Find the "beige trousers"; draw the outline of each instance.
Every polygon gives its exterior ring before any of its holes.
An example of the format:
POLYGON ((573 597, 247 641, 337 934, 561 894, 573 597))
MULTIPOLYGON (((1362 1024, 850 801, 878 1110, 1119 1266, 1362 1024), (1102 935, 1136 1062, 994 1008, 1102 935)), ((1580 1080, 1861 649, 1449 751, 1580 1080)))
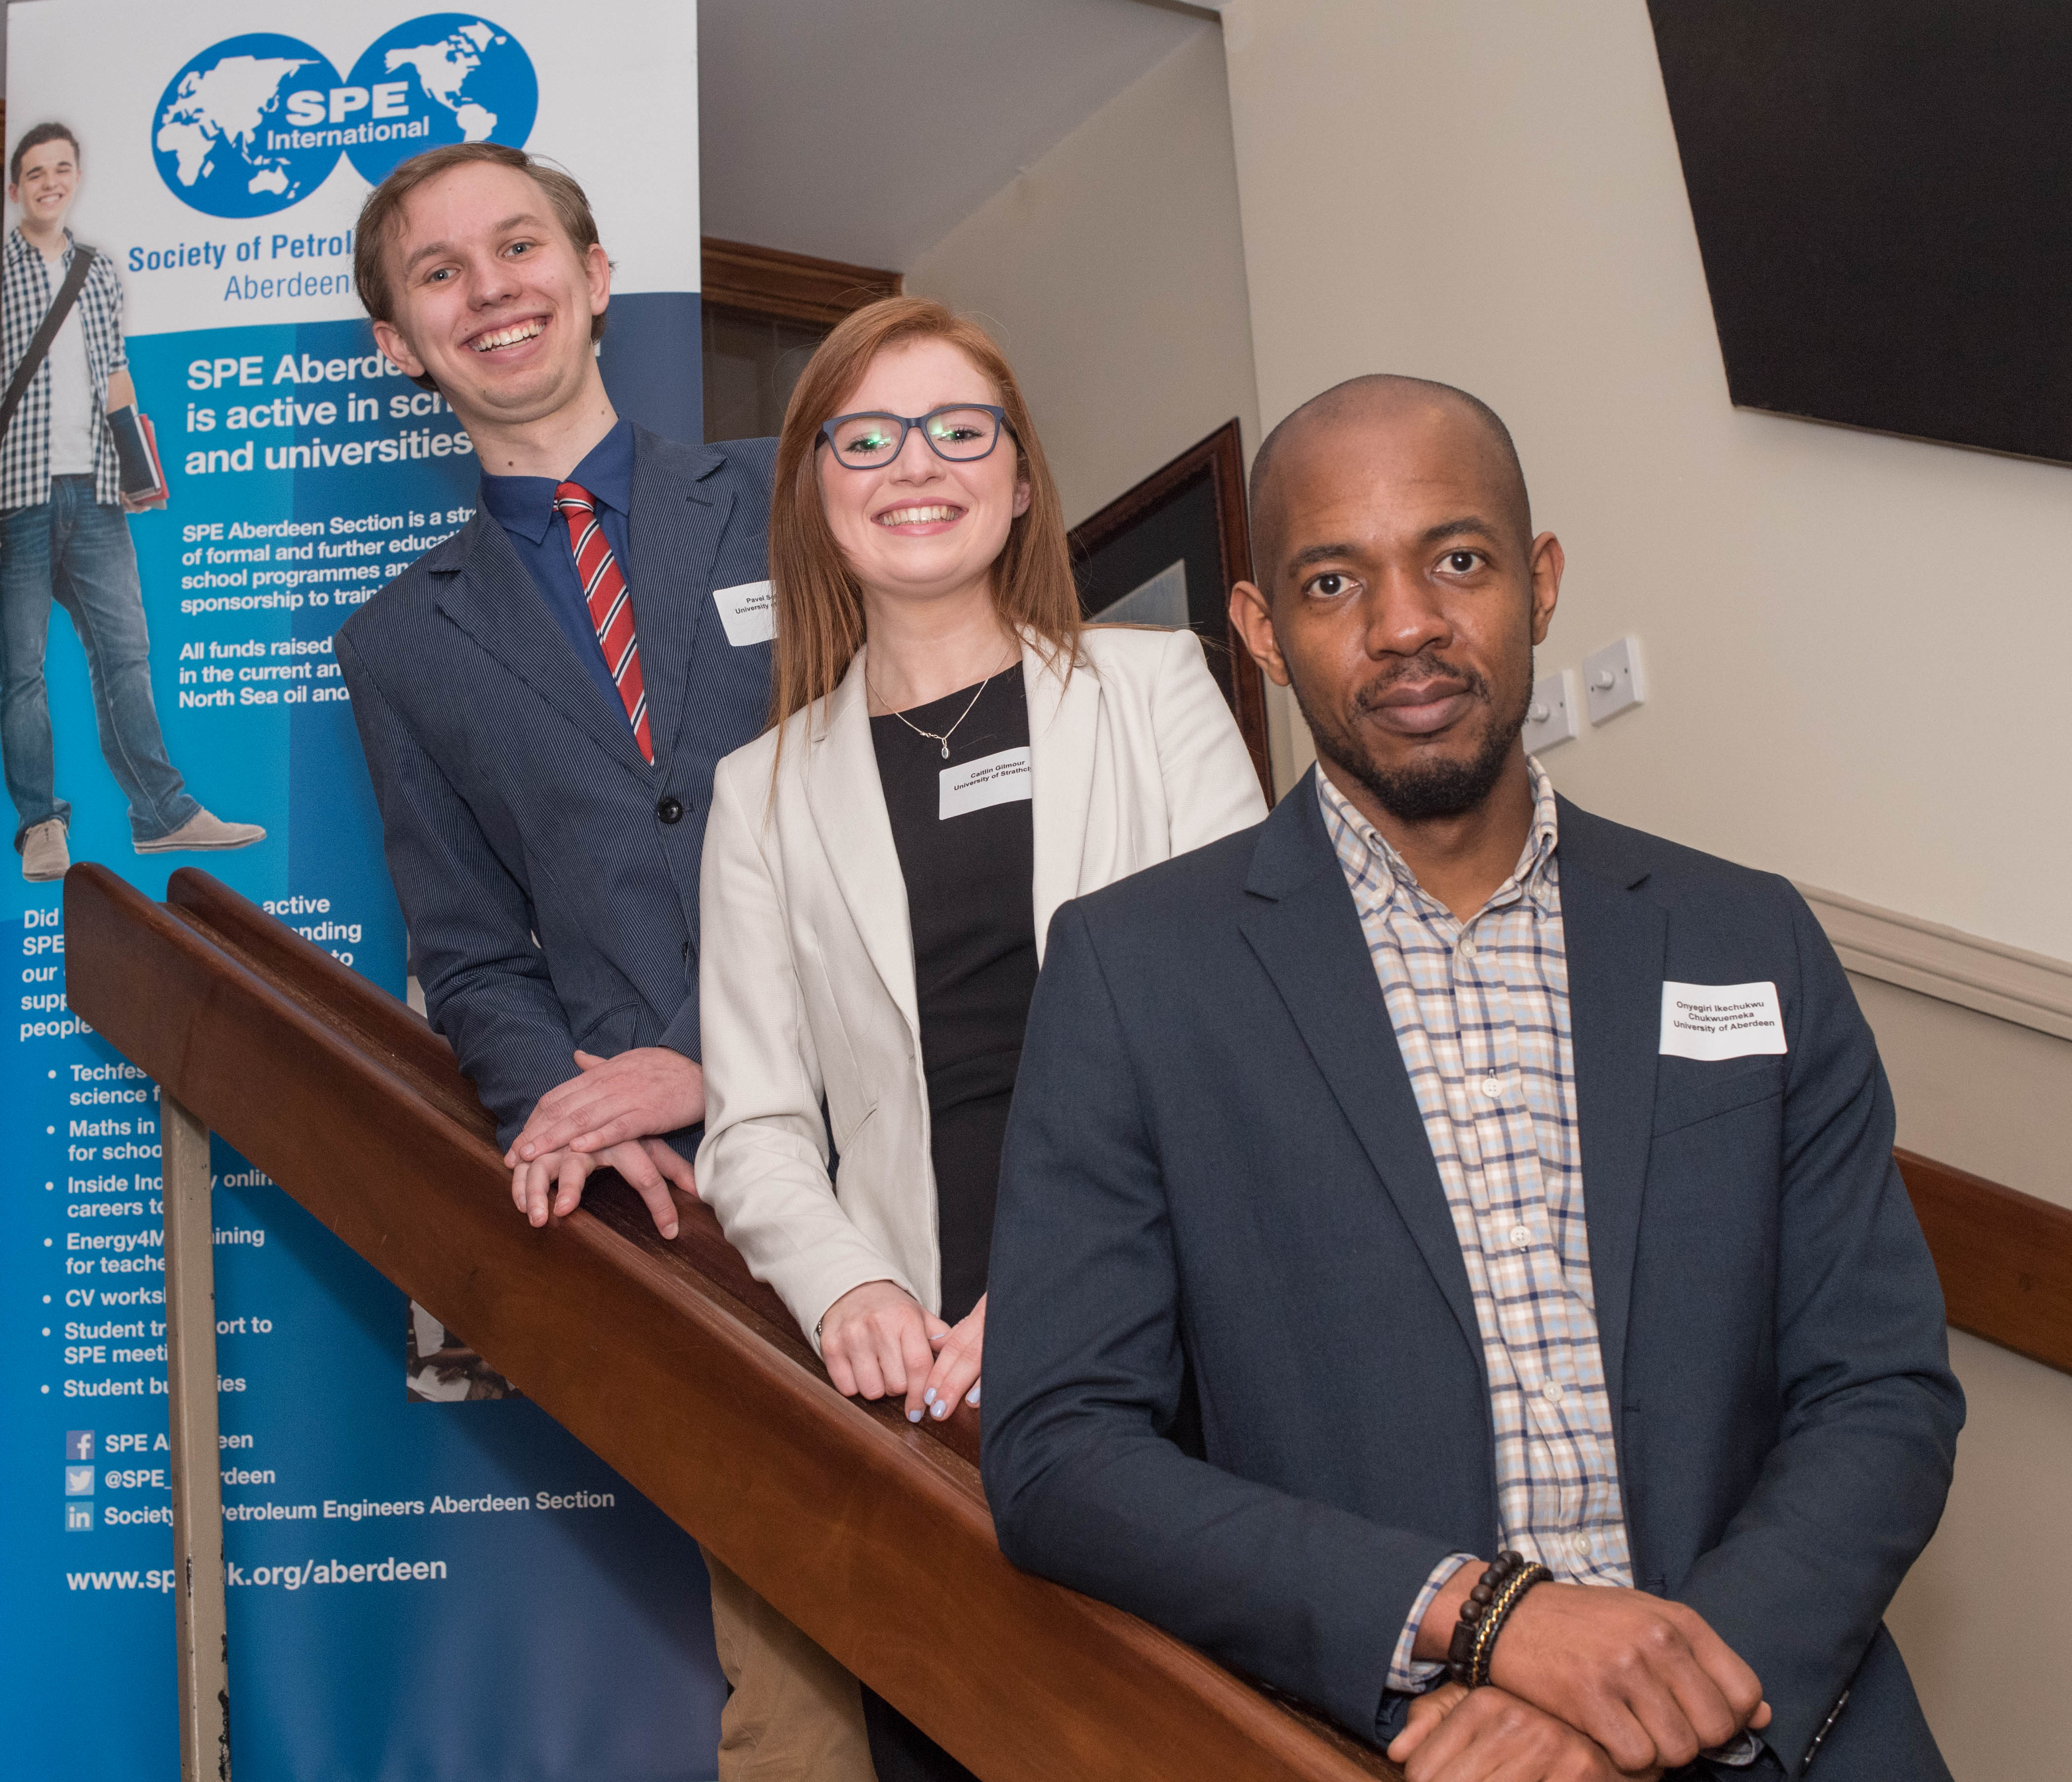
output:
POLYGON ((719 1661, 734 1692, 722 1710, 718 1782, 876 1782, 861 1714, 858 1684, 853 1676, 771 1607, 707 1550, 701 1549, 710 1578, 713 1621, 719 1661))

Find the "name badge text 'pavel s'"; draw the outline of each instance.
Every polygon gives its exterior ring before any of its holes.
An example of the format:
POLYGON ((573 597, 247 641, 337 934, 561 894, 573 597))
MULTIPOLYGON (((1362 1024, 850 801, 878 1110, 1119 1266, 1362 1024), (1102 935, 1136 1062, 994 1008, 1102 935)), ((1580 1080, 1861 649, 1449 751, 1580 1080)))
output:
POLYGON ((774 640, 775 618, 771 583, 765 580, 713 590, 730 647, 739 648, 774 640))
POLYGON ((995 805, 1032 799, 1031 751, 1026 745, 941 770, 939 776, 939 820, 945 820, 995 805))
POLYGON ((1659 1054, 1704 1061, 1720 1061, 1753 1055, 1786 1053, 1788 1049, 1776 986, 1769 981, 1729 985, 1708 985, 1665 980, 1663 987, 1659 1054))

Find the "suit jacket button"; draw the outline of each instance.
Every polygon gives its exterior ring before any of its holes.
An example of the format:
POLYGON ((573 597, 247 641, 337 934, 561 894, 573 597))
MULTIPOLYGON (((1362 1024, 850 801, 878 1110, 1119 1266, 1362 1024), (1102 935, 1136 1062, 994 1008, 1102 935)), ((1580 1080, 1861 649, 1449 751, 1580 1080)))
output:
POLYGON ((664 795, 656 805, 656 813, 659 819, 664 824, 674 824, 680 821, 684 813, 684 807, 680 801, 673 795, 664 795))

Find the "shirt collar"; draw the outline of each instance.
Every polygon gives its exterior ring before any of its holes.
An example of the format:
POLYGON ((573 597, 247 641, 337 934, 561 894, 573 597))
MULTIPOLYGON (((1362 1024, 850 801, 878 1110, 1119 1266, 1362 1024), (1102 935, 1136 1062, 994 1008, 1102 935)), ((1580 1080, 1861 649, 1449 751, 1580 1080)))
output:
MULTIPOLYGON (((558 519, 553 505, 559 484, 555 478, 529 476, 500 476, 485 474, 480 478, 483 503, 501 527, 539 544, 558 519)), ((630 515, 635 454, 632 423, 621 418, 566 478, 586 488, 599 504, 623 517, 630 515)))
MULTIPOLYGON (((30 244, 18 224, 10 230, 7 238, 7 253, 10 261, 18 261, 25 255, 33 255, 41 261, 41 251, 30 244)), ((63 230, 66 239, 66 253, 61 263, 68 265, 72 253, 77 244, 68 226, 63 230)))
MULTIPOLYGON (((1319 801, 1326 827, 1349 884, 1357 894, 1366 891, 1378 905, 1385 906, 1400 892, 1412 901, 1437 908, 1396 849, 1340 792, 1319 765, 1316 776, 1319 801)), ((1551 781, 1536 758, 1528 754, 1527 762, 1534 807, 1531 826, 1513 873, 1488 901, 1484 908, 1497 907, 1522 896, 1529 897, 1542 912, 1551 912, 1556 905, 1558 827, 1556 796, 1551 781)))

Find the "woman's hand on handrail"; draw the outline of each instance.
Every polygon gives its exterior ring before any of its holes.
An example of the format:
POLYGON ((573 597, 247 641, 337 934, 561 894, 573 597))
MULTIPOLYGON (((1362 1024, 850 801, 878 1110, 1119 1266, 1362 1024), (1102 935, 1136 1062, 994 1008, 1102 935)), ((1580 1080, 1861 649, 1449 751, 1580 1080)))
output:
POLYGON ((834 1386, 845 1394, 874 1400, 892 1396, 903 1396, 908 1421, 919 1423, 925 1410, 923 1394, 935 1363, 935 1349, 951 1336, 950 1327, 890 1280, 878 1280, 855 1287, 835 1301, 819 1321, 821 1356, 834 1386))
POLYGON ((938 1420, 948 1418, 960 1397, 975 1407, 980 1402, 980 1380, 986 1305, 985 1297, 981 1295, 972 1312, 956 1325, 943 1341, 923 1391, 923 1402, 929 1414, 938 1420))

